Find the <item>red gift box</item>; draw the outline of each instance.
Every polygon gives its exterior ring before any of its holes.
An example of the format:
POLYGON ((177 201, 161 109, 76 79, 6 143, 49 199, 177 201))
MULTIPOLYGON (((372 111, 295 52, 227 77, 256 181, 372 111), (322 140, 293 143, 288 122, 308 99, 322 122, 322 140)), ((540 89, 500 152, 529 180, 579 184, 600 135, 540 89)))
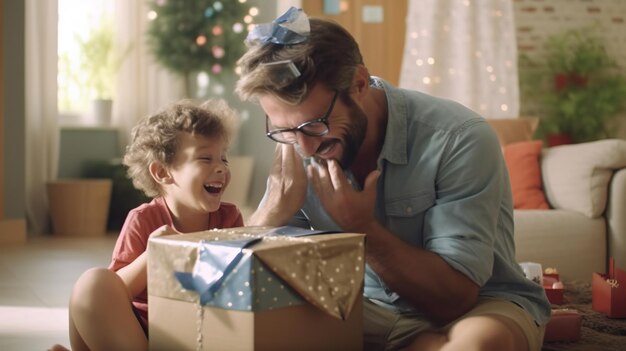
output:
POLYGON ((546 326, 544 337, 544 341, 575 341, 580 339, 581 333, 582 317, 576 310, 570 309, 553 309, 550 319, 546 326))
POLYGON ((558 273, 543 273, 543 285, 546 295, 548 299, 551 304, 563 304, 563 286, 561 282, 558 273))
POLYGON ((596 311, 605 314, 611 318, 626 318, 626 271, 615 267, 615 263, 612 257, 609 263, 609 270, 608 275, 597 273, 593 273, 592 280, 592 308, 596 311))

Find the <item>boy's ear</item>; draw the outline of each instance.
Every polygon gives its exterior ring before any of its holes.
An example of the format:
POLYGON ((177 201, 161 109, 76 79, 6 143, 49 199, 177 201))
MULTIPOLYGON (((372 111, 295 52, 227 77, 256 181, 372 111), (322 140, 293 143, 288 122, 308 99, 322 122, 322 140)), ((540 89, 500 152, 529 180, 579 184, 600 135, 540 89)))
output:
POLYGON ((159 184, 168 184, 172 183, 173 179, 168 169, 159 162, 152 162, 149 166, 149 170, 151 175, 155 181, 159 184))

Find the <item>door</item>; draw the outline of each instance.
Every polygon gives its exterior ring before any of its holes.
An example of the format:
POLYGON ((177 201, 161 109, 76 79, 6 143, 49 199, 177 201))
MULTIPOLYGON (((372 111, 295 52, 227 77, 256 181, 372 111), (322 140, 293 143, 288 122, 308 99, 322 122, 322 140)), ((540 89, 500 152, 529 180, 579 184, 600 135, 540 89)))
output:
POLYGON ((407 11, 407 0, 325 0, 302 0, 303 11, 312 17, 319 17, 333 20, 339 23, 353 35, 358 43, 364 58, 364 63, 368 68, 371 75, 378 76, 388 81, 394 85, 398 85, 403 53, 407 11), (339 13, 335 14, 323 11, 325 2, 332 7, 340 7, 339 13))

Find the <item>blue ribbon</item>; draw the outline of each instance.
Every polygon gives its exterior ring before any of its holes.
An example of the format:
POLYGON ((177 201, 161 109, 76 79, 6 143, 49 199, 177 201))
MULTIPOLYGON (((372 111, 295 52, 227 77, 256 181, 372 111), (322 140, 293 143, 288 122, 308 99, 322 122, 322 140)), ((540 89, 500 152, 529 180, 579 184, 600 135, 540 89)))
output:
POLYGON ((286 12, 270 23, 260 24, 256 25, 249 33, 246 39, 248 42, 255 43, 291 44, 295 44, 303 42, 308 38, 310 30, 308 19, 303 11, 294 7, 290 7, 286 12), (302 25, 305 27, 303 31, 302 25))
POLYGON ((220 288, 227 277, 233 271, 244 256, 243 248, 244 249, 263 239, 259 238, 252 239, 214 242, 201 241, 198 248, 198 258, 194 267, 193 273, 181 272, 175 272, 176 277, 185 289, 195 291, 200 295, 200 303, 204 305, 212 301, 216 293, 220 288))
POLYGON ((214 299, 216 293, 222 286, 227 277, 232 273, 239 263, 245 256, 244 249, 252 246, 261 241, 263 236, 279 236, 298 237, 312 235, 334 233, 330 231, 312 230, 288 226, 283 226, 268 231, 259 235, 259 237, 247 239, 215 241, 201 241, 198 246, 198 257, 192 273, 186 272, 174 272, 175 276, 184 289, 194 291, 198 293, 200 297, 200 302, 203 306, 209 303, 214 299))

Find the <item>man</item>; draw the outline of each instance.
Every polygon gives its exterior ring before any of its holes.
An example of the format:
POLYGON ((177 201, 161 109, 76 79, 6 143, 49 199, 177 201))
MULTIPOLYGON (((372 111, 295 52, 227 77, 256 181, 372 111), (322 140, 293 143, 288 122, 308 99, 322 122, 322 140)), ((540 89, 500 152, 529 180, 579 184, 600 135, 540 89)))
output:
POLYGON ((540 350, 550 307, 541 286, 526 279, 514 258, 512 201, 508 176, 497 138, 483 118, 459 104, 420 93, 396 88, 381 79, 369 76, 357 44, 347 31, 333 22, 309 18, 300 10, 293 8, 272 23, 257 26, 248 37, 248 51, 240 60, 241 76, 236 90, 243 99, 258 101, 266 115, 266 134, 278 143, 264 198, 248 223, 252 225, 298 225, 320 229, 367 233, 366 256, 364 341, 366 350, 540 350))

